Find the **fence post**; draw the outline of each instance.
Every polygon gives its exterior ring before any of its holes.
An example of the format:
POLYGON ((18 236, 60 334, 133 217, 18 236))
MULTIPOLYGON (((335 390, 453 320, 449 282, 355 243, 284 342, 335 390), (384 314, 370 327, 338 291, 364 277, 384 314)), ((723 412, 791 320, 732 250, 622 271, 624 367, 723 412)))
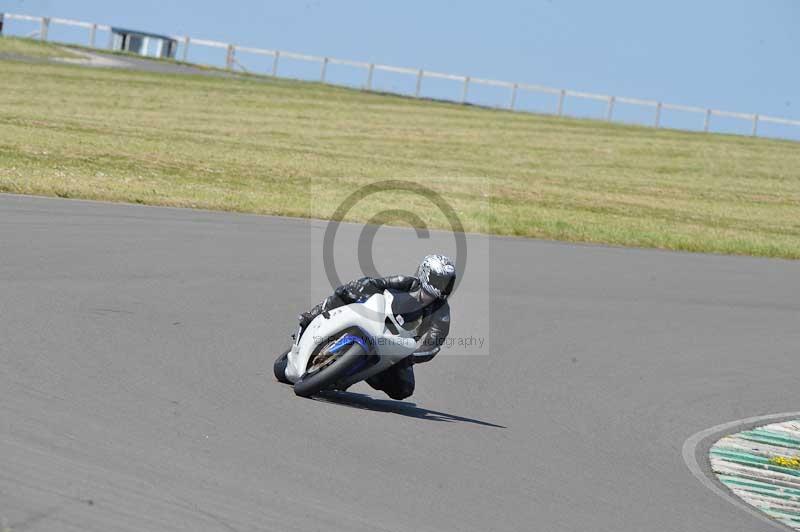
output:
POLYGON ((465 76, 462 94, 461 102, 462 104, 467 102, 468 92, 470 80, 470 76, 465 76))
POLYGON ((96 23, 91 26, 90 30, 89 39, 89 46, 93 48, 95 47, 96 33, 97 29, 97 25, 96 23))
POLYGON ((654 126, 657 130, 660 126, 660 121, 662 106, 662 102, 657 102, 655 116, 655 121, 654 126))
POLYGON ((759 115, 755 114, 753 118, 752 136, 754 137, 757 136, 758 132, 759 115))
POLYGON ((273 61, 272 70, 271 74, 273 77, 277 76, 279 60, 280 56, 280 51, 275 50, 275 53, 273 61))
POLYGON ((3 26, 4 20, 4 13, 0 12, 0 35, 2 35, 3 26))
POLYGON ((712 111, 711 109, 707 109, 705 115, 704 128, 704 132, 708 132, 710 127, 710 119, 712 111))
POLYGON ((227 48, 226 61, 226 67, 228 70, 232 70, 234 66, 235 54, 235 50, 234 45, 228 44, 227 48))
POLYGON ((185 36, 183 40, 184 44, 182 56, 182 61, 187 62, 188 57, 188 53, 190 42, 190 38, 189 36, 185 36))
POLYGON ((372 90, 373 77, 374 69, 374 64, 370 64, 368 70, 367 80, 366 85, 367 90, 372 90))
POLYGON ((563 88, 559 94, 558 106, 557 113, 558 116, 563 116, 563 109, 566 92, 563 88))
POLYGON ((615 97, 613 96, 609 96, 608 101, 606 119, 608 122, 612 122, 615 101, 615 97))
POLYGON ((321 83, 325 83, 326 74, 327 66, 329 61, 329 57, 325 57, 322 62, 320 78, 321 83))
POLYGON ((424 73, 423 69, 420 69, 418 72, 416 81, 415 96, 417 98, 420 96, 422 80, 424 73))
POLYGON ((510 110, 514 110, 516 103, 517 94, 518 88, 518 84, 514 82, 512 89, 511 98, 510 102, 509 107, 510 110))
POLYGON ((50 21, 50 17, 43 17, 41 21, 40 40, 47 41, 50 21))

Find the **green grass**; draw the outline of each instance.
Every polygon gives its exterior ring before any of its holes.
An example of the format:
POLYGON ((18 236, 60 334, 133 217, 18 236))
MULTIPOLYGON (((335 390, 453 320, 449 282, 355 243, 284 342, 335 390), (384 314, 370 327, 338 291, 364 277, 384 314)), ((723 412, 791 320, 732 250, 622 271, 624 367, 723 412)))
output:
POLYGON ((79 58, 79 56, 66 50, 61 46, 51 43, 47 43, 25 38, 9 37, 2 37, 0 40, 0 57, 5 56, 15 56, 32 58, 37 59, 70 58, 79 58))
MULTIPOLYGON (((392 177, 427 183, 453 205, 468 231, 693 251, 800 258, 800 144, 787 141, 669 131, 492 110, 375 94, 317 84, 280 80, 156 74, 43 63, 0 61, 3 81, 0 102, 0 191, 297 216, 329 217, 340 201, 360 185, 392 177)), ((352 210, 347 219, 362 222, 388 206, 410 208, 432 226, 447 227, 445 219, 425 201, 400 192, 375 197, 381 200, 352 210)), ((0 38, 0 54, 9 41, 0 38)))

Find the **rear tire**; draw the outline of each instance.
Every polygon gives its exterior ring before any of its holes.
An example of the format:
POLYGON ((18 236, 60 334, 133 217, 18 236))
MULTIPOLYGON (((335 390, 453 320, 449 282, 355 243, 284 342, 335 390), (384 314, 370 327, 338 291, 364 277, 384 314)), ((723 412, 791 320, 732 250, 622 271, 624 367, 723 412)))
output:
POLYGON ((287 384, 293 384, 285 377, 285 371, 287 366, 288 360, 288 356, 289 350, 288 350, 275 360, 273 368, 276 380, 282 383, 287 384))
POLYGON ((363 348, 357 342, 348 347, 347 351, 334 362, 330 365, 311 375, 304 376, 294 384, 294 391, 297 396, 304 397, 309 397, 322 391, 330 388, 346 377, 356 366, 364 361, 366 354, 363 348))

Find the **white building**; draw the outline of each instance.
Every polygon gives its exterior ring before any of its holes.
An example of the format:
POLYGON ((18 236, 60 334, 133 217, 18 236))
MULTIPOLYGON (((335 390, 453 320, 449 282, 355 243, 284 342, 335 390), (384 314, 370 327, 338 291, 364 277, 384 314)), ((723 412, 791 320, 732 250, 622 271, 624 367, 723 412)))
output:
POLYGON ((139 31, 112 27, 112 33, 113 37, 112 46, 113 50, 130 52, 145 56, 164 58, 174 58, 177 50, 177 41, 171 37, 162 35, 139 31))

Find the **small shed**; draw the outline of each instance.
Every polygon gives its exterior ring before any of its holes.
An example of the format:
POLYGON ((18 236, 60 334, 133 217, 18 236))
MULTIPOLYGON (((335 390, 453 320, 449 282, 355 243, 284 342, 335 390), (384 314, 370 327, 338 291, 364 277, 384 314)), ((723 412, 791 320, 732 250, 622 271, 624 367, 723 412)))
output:
POLYGON ((145 56, 164 58, 174 58, 177 50, 177 40, 171 37, 152 33, 134 30, 112 27, 112 50, 125 51, 145 56), (149 52, 153 49, 153 53, 149 52))

